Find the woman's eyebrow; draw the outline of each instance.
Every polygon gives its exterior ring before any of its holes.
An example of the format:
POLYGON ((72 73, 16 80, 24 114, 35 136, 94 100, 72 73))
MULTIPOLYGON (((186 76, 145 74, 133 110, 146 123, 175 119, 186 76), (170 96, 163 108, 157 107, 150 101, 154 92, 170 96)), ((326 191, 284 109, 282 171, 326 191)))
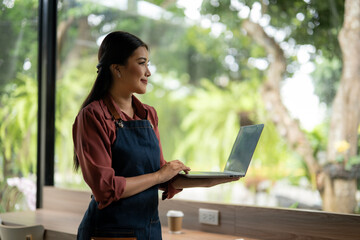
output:
POLYGON ((136 60, 143 60, 147 61, 147 58, 145 57, 140 57, 136 60))

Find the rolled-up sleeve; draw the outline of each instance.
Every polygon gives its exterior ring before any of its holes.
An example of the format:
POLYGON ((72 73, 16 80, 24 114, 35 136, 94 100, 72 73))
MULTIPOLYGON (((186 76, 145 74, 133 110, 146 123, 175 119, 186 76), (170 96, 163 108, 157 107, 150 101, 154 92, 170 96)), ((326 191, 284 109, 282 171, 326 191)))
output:
POLYGON ((109 205, 111 202, 119 200, 124 191, 126 184, 126 179, 120 176, 116 176, 112 165, 111 145, 112 145, 113 132, 109 128, 107 121, 102 114, 98 113, 91 108, 86 108, 81 110, 76 119, 73 126, 73 139, 75 152, 79 162, 84 179, 91 189, 96 201, 99 202, 99 209, 103 208, 109 205))

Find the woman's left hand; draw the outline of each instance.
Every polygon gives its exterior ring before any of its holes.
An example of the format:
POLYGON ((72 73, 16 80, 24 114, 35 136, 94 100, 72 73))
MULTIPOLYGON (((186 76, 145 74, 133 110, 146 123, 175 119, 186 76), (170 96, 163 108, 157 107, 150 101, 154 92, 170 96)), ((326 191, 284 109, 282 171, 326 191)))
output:
POLYGON ((205 187, 210 187, 221 184, 231 182, 236 181, 240 179, 240 177, 227 177, 225 178, 206 178, 204 179, 205 185, 207 182, 207 186, 205 187))

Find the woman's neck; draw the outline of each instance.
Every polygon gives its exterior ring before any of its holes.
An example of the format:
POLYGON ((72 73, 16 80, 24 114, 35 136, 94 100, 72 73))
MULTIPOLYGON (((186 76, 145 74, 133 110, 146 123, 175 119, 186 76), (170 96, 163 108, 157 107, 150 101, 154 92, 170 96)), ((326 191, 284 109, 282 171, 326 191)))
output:
POLYGON ((123 96, 116 94, 110 93, 114 101, 121 110, 128 115, 128 116, 133 117, 134 113, 134 110, 132 104, 132 94, 128 96, 123 96))

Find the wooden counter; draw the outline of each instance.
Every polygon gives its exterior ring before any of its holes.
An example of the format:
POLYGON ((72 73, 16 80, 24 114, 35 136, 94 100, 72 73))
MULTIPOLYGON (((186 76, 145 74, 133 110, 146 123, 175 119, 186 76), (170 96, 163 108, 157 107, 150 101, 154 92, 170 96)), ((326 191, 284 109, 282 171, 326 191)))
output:
MULTIPOLYGON (((77 228, 83 216, 76 213, 63 212, 43 209, 39 209, 35 211, 17 212, 13 212, 0 214, 0 217, 5 225, 27 225, 42 224, 45 229, 45 240, 75 240, 76 238, 77 228)), ((193 230, 183 229, 182 234, 171 234, 166 226, 162 228, 163 236, 163 240, 187 240, 191 239, 198 240, 236 240, 234 239, 254 240, 250 238, 241 238, 234 236, 221 234, 209 233, 193 230)))
POLYGON ((253 238, 238 237, 230 235, 220 234, 211 233, 198 231, 194 230, 184 229, 183 230, 181 234, 170 234, 167 227, 162 227, 163 239, 164 240, 189 240, 187 239, 196 240, 257 240, 253 238))
MULTIPOLYGON (((204 240, 234 239, 252 240, 256 239, 275 240, 301 239, 328 240, 351 240, 360 239, 360 216, 353 214, 339 214, 326 212, 306 210, 271 208, 224 204, 208 203, 192 201, 171 200, 159 201, 159 215, 163 228, 163 240, 198 239, 204 240), (180 210, 184 212, 183 229, 183 234, 176 235, 168 233, 166 214, 168 210, 180 210), (218 210, 220 215, 218 226, 199 224, 198 215, 199 208, 205 208, 218 210)), ((24 225, 43 224, 46 230, 45 235, 46 239, 54 240, 58 239, 65 240, 76 239, 77 229, 90 201, 90 192, 85 192, 68 190, 51 187, 44 187, 44 205, 42 209, 26 212, 15 212, 0 214, 0 218, 7 224, 17 224, 24 225)))

